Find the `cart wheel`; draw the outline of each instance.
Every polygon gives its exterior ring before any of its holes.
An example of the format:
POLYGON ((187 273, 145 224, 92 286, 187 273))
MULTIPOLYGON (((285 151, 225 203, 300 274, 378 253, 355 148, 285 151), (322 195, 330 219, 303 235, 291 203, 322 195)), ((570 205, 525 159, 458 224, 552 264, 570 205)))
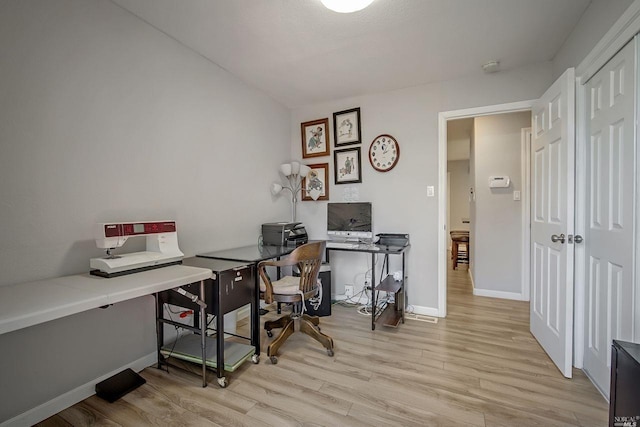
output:
POLYGON ((226 378, 227 377, 222 377, 217 379, 218 385, 222 388, 226 388, 228 384, 226 378))
POLYGON ((254 354, 251 358, 251 359, 254 364, 258 364, 260 359, 260 356, 258 354, 254 354))
POLYGON ((276 356, 270 356, 270 360, 273 365, 277 364, 278 360, 276 356))
POLYGON ((333 357, 334 355, 334 353, 332 349, 328 349, 327 352, 328 356, 333 357))

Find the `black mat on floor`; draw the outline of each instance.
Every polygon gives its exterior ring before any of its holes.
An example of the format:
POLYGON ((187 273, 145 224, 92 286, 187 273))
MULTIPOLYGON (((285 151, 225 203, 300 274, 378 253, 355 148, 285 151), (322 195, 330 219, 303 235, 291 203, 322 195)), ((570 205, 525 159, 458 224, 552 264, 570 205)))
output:
POLYGON ((106 400, 111 403, 115 402, 117 400, 131 391, 146 383, 145 379, 131 369, 129 368, 96 384, 95 389, 97 396, 106 400))

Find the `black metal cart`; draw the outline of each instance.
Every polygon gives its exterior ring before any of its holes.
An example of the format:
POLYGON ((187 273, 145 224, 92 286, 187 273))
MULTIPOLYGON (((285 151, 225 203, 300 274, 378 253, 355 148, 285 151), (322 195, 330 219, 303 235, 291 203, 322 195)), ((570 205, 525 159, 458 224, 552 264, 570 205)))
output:
POLYGON ((183 260, 183 265, 210 269, 213 273, 212 279, 207 279, 204 284, 196 283, 181 287, 187 292, 186 296, 174 291, 165 291, 158 294, 156 301, 158 352, 158 368, 168 364, 167 360, 169 356, 203 365, 203 388, 206 384, 206 366, 216 370, 218 385, 223 388, 228 385, 225 373, 234 371, 249 358, 255 363, 259 363, 259 340, 252 324, 250 337, 245 337, 224 331, 224 315, 247 305, 251 305, 251 312, 254 312, 256 302, 255 273, 254 265, 238 262, 194 257, 183 260), (194 311, 193 325, 186 325, 174 319, 166 319, 164 308, 166 304, 194 311), (173 325, 194 333, 179 336, 173 341, 165 344, 163 323, 173 325), (225 340, 225 334, 248 340, 251 345, 236 341, 225 340), (206 303, 206 308, 202 307, 188 297, 190 293, 206 303), (207 316, 213 316, 212 320, 213 326, 207 325, 207 316))

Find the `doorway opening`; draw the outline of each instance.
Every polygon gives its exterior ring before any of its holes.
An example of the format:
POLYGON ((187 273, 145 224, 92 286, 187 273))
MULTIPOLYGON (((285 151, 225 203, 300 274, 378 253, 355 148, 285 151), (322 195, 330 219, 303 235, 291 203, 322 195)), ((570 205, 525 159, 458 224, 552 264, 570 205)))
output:
MULTIPOLYGON (((439 315, 445 318, 447 311, 447 278, 452 264, 450 232, 455 227, 463 230, 468 227, 470 241, 466 249, 469 256, 469 265, 474 295, 523 300, 528 300, 529 290, 528 269, 529 265, 528 250, 529 245, 528 232, 529 190, 528 147, 523 146, 527 141, 526 132, 520 130, 530 126, 530 117, 533 100, 515 103, 439 113, 439 174, 440 178, 439 199, 439 276, 438 281, 439 315), (465 195, 450 195, 449 188, 448 130, 449 125, 463 119, 475 123, 471 128, 468 173, 470 182, 465 195), (479 285, 478 280, 496 282, 491 277, 498 269, 506 267, 506 263, 501 263, 499 259, 513 257, 515 252, 518 258, 515 269, 511 270, 510 275, 517 274, 515 281, 517 289, 500 284, 494 289, 479 285), (521 113, 510 117, 518 117, 518 145, 514 147, 500 149, 505 142, 499 132, 507 116, 513 113, 521 113), (492 237, 492 231, 509 226, 519 231, 514 240, 518 246, 517 251, 508 250, 507 242, 492 237), (464 212, 449 207, 461 202, 466 197, 469 202, 469 217, 464 212), (504 160, 510 150, 512 158, 514 148, 519 158, 515 165, 508 166, 504 160), (496 178, 507 179, 511 181, 508 187, 491 186, 490 182, 496 178), (478 190, 483 193, 483 207, 478 206, 478 190), (481 139, 485 141, 481 150, 475 151, 481 139), (493 217, 493 224, 488 227, 483 222, 493 217), (476 263, 486 263, 479 270, 476 263), (483 261, 482 254, 491 256, 483 261), (517 216, 514 222, 514 209, 517 216), (454 217, 449 219, 450 212, 454 217), (478 248, 481 254, 478 258, 478 248)), ((451 168, 464 171, 464 161, 451 168)), ((455 177, 450 178, 455 187, 461 188, 455 177)))

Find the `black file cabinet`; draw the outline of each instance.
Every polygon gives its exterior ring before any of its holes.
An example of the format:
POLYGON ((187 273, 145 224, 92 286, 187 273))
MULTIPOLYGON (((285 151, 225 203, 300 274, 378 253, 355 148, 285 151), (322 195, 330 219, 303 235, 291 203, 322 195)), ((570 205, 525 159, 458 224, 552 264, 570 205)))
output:
POLYGON ((225 340, 224 323, 224 315, 244 306, 250 304, 252 316, 254 315, 256 298, 255 289, 255 266, 235 261, 228 261, 194 257, 185 259, 183 265, 210 269, 213 273, 212 279, 207 279, 202 287, 200 283, 189 284, 181 288, 204 301, 207 305, 204 310, 206 314, 216 316, 212 327, 203 324, 206 320, 204 314, 200 316, 195 314, 201 311, 200 306, 189 298, 172 290, 159 293, 157 299, 158 339, 158 353, 159 367, 167 363, 165 358, 169 356, 203 365, 203 385, 206 385, 205 366, 216 370, 218 383, 223 388, 227 386, 225 372, 232 372, 250 357, 255 364, 259 361, 259 340, 255 331, 251 331, 250 338, 232 334, 236 337, 250 341, 251 345, 235 341, 225 340), (193 326, 187 325, 164 318, 164 303, 194 311, 193 326), (163 322, 194 332, 177 338, 175 342, 164 345, 163 322), (216 337, 207 336, 211 334, 216 337))
POLYGON ((640 425, 640 345, 627 342, 614 340, 612 345, 611 378, 609 422, 609 427, 631 425, 640 425))

